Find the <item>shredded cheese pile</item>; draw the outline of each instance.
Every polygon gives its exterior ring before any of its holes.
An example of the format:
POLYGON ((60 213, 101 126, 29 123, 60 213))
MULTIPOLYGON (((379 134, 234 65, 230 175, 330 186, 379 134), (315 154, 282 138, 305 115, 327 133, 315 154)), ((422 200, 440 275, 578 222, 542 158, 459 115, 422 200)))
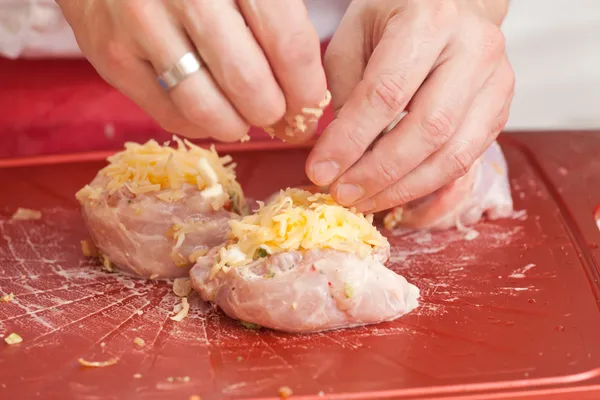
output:
MULTIPOLYGON (((306 107, 302 108, 300 113, 291 117, 289 116, 285 117, 286 126, 284 131, 286 136, 293 136, 298 132, 305 132, 308 128, 306 122, 311 123, 316 123, 324 113, 324 109, 329 105, 332 99, 331 92, 327 90, 322 101, 315 107, 306 107)), ((264 127, 263 130, 273 138, 275 135, 275 128, 271 127, 264 127)))
POLYGON ((316 248, 337 250, 354 253, 364 257, 372 253, 373 248, 386 245, 388 240, 372 225, 373 215, 364 216, 337 204, 330 195, 319 193, 315 194, 299 189, 288 189, 282 192, 268 205, 261 204, 257 212, 242 219, 230 221, 234 243, 220 249, 216 263, 211 272, 212 277, 222 269, 227 272, 229 268, 246 265, 257 258, 285 251, 307 250, 316 248))
MULTIPOLYGON (((161 200, 168 202, 175 202, 185 197, 183 189, 185 184, 196 186, 202 192, 202 196, 210 200, 213 209, 220 209, 230 199, 235 202, 243 200, 241 188, 236 180, 235 167, 230 156, 219 157, 213 146, 209 151, 186 140, 182 140, 174 136, 173 140, 177 146, 172 148, 169 141, 161 146, 154 139, 142 144, 130 142, 125 144, 125 149, 108 158, 109 164, 98 173, 110 179, 106 185, 109 194, 113 194, 124 186, 134 195, 153 193, 161 200)), ((88 198, 97 200, 105 188, 87 185, 75 195, 80 202, 88 198)))

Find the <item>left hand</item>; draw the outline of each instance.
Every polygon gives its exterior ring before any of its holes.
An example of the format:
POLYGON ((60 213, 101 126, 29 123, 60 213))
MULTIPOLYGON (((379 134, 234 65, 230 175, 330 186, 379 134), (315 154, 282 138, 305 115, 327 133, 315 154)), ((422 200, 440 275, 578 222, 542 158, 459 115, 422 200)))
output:
POLYGON ((505 53, 505 41, 499 26, 506 12, 508 0, 353 0, 325 55, 325 66, 337 116, 321 136, 307 160, 307 174, 316 185, 329 185, 333 196, 341 205, 356 207, 360 212, 374 212, 398 206, 428 194, 464 175, 476 160, 496 138, 506 123, 514 88, 514 74, 505 53), (408 113, 393 129, 378 139, 380 135, 404 110, 408 113))

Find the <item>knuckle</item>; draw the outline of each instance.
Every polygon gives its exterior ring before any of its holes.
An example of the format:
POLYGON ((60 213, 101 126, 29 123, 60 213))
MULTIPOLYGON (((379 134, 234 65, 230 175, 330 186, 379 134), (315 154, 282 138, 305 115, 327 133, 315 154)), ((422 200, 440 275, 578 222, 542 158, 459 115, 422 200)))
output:
POLYGON ((391 193, 389 197, 388 207, 392 207, 402 205, 407 203, 414 199, 414 196, 407 186, 401 182, 397 182, 391 189, 391 193))
POLYGON ((396 163, 383 162, 379 161, 377 164, 377 170, 378 182, 382 182, 390 184, 399 180, 401 176, 400 171, 396 163))
POLYGON ((277 56, 282 63, 296 67, 309 65, 319 58, 319 44, 315 36, 307 32, 301 30, 297 30, 283 35, 278 39, 276 40, 275 47, 277 56))
POLYGON ((421 129, 423 138, 430 148, 430 150, 434 151, 440 148, 445 143, 446 143, 455 131, 454 119, 448 112, 441 110, 437 110, 424 118, 421 122, 421 129))
POLYGON ((101 52, 103 53, 105 58, 109 64, 111 68, 118 70, 128 69, 131 63, 132 57, 131 53, 124 43, 118 40, 114 39, 109 39, 102 46, 101 52))
POLYGON ((471 151, 467 148, 463 147, 453 152, 449 155, 448 164, 446 164, 450 166, 447 171, 450 171, 450 179, 456 179, 467 174, 471 168, 475 160, 475 159, 471 151))
POLYGON ((451 22, 455 21, 458 16, 460 12, 458 5, 453 1, 440 1, 432 4, 430 3, 431 8, 430 9, 431 22, 437 25, 446 25, 451 22))
POLYGON ((347 136, 347 141, 350 145, 349 153, 361 156, 368 147, 370 143, 358 132, 350 132, 347 136))
POLYGON ((407 81, 406 75, 400 72, 394 72, 381 74, 375 83, 368 89, 367 97, 372 107, 386 115, 397 115, 405 109, 407 81))
POLYGON ((219 116, 218 109, 209 101, 204 102, 200 102, 193 104, 189 104, 182 110, 184 115, 189 121, 195 125, 202 127, 209 126, 214 126, 218 125, 219 116))
POLYGON ((228 91, 248 98, 248 100, 255 96, 265 92, 260 88, 264 88, 265 82, 269 82, 269 77, 261 67, 249 65, 230 65, 225 68, 234 72, 227 75, 228 79, 225 80, 228 91))
POLYGON ((357 159, 363 154, 370 144, 367 138, 362 135, 362 132, 346 123, 345 123, 340 120, 334 120, 327 129, 328 132, 339 132, 339 136, 335 137, 338 145, 336 147, 340 153, 343 153, 345 157, 350 158, 357 159))
POLYGON ((486 24, 483 29, 481 35, 481 53, 485 58, 494 59, 501 57, 505 53, 506 47, 506 40, 504 35, 500 29, 496 26, 492 24, 486 24))
POLYGON ((138 27, 146 26, 146 22, 148 14, 149 8, 151 6, 150 2, 143 0, 130 0, 117 3, 121 6, 119 11, 124 21, 128 21, 135 26, 140 26, 138 27))

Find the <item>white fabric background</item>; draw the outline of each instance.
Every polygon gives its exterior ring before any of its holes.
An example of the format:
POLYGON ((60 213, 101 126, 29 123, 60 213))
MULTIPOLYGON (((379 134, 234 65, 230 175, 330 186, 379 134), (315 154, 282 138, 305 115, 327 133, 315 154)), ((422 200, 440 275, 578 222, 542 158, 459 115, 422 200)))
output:
MULTIPOLYGON (((508 129, 600 129, 600 0, 512 0, 509 13, 503 27, 507 39, 508 53, 516 73, 517 83, 508 129)), ((80 55, 68 25, 61 15, 53 0, 0 0, 0 54, 10 58, 23 57, 70 57, 80 55)), ((305 0, 309 9, 309 15, 321 37, 326 38, 332 34, 350 0, 305 0)))

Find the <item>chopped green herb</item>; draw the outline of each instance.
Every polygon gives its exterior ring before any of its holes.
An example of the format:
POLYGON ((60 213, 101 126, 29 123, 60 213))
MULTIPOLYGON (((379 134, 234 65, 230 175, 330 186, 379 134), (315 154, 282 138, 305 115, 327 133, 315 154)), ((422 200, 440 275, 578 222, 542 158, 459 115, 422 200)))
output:
POLYGON ((268 256, 268 252, 263 248, 258 248, 260 249, 257 249, 254 255, 254 260, 261 258, 267 257, 268 256))
POLYGON ((267 279, 271 279, 275 277, 275 273, 271 271, 265 275, 263 276, 267 279))
POLYGON ((258 330, 262 328, 261 326, 256 324, 240 320, 240 326, 241 324, 244 328, 252 330, 258 330))
POLYGON ((347 283, 345 283, 344 286, 345 294, 348 299, 353 297, 354 295, 354 290, 352 286, 351 286, 347 283))
POLYGON ((232 210, 239 215, 244 216, 248 215, 248 206, 244 204, 244 205, 240 207, 241 201, 237 194, 238 193, 233 192, 231 193, 230 194, 230 198, 232 202, 232 210))

